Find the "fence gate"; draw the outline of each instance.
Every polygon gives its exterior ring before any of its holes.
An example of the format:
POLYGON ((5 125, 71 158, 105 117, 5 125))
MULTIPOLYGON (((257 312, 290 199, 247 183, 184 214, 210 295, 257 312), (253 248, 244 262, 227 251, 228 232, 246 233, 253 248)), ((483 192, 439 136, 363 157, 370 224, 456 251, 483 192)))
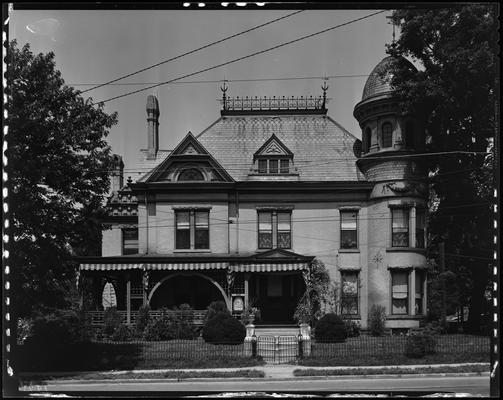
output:
POLYGON ((262 357, 266 363, 272 363, 277 364, 284 363, 288 363, 296 360, 298 356, 299 344, 297 336, 258 336, 257 341, 257 355, 262 357))

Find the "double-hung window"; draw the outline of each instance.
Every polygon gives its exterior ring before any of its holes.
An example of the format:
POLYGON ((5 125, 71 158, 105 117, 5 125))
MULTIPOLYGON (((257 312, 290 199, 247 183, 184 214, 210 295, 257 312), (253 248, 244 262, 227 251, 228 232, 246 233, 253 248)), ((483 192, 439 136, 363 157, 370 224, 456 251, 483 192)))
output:
POLYGON ((341 315, 357 315, 359 311, 358 271, 341 271, 341 315))
POLYGON ((258 249, 268 249, 273 247, 273 243, 272 220, 272 212, 258 212, 258 249))
POLYGON ((415 310, 416 315, 424 315, 424 301, 423 296, 424 298, 424 292, 425 272, 420 270, 416 270, 415 273, 415 310))
POLYGON ((291 211, 284 212, 271 210, 272 211, 258 211, 258 248, 263 249, 282 248, 286 249, 291 248, 291 211))
POLYGON ((392 127, 391 123, 387 122, 382 125, 381 131, 382 129, 382 146, 383 148, 387 148, 392 147, 392 127))
POLYGON ((416 231, 415 229, 416 240, 415 247, 418 248, 425 248, 425 231, 426 219, 425 210, 423 209, 416 209, 416 231))
POLYGON ((404 315, 408 314, 409 290, 409 271, 400 271, 396 270, 391 272, 392 288, 392 314, 399 315, 404 315))
POLYGON ((350 211, 340 211, 341 223, 341 236, 340 249, 356 249, 358 246, 358 242, 357 238, 358 234, 357 229, 357 218, 358 212, 354 210, 350 211))
POLYGON ((176 223, 176 228, 175 249, 209 249, 209 210, 196 210, 190 210, 176 211, 175 215, 176 223))
POLYGON ((405 208, 394 208, 391 210, 392 216, 392 247, 409 247, 409 210, 405 208))
POLYGON ((122 255, 134 254, 138 254, 138 228, 126 228, 122 230, 122 255))

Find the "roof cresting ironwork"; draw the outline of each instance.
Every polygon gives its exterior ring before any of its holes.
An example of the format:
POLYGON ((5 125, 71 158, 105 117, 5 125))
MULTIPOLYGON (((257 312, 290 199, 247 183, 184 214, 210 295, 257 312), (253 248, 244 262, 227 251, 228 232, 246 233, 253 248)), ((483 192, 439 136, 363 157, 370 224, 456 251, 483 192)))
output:
POLYGON ((233 114, 240 113, 251 114, 287 112, 292 113, 320 113, 325 114, 327 110, 326 108, 327 100, 326 92, 328 88, 326 80, 321 88, 324 93, 320 96, 293 96, 289 97, 285 96, 261 97, 256 96, 252 97, 247 96, 245 97, 229 97, 227 94, 228 87, 225 80, 220 88, 222 92, 222 97, 220 101, 222 105, 222 114, 233 114))

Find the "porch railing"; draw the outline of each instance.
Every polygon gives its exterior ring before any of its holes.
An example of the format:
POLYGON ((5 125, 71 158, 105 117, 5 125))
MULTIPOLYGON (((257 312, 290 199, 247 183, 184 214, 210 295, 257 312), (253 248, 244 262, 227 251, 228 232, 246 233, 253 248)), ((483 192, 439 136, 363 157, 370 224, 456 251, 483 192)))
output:
MULTIPOLYGON (((87 311, 85 314, 89 321, 91 325, 98 326, 103 325, 104 321, 104 317, 105 311, 87 311)), ((194 310, 190 312, 193 314, 193 323, 196 325, 202 325, 203 323, 206 310, 194 310)), ((161 314, 161 310, 151 310, 149 313, 150 317, 154 319, 160 318, 161 314)), ((127 323, 127 311, 123 310, 116 311, 121 315, 123 324, 127 323)), ((133 324, 135 323, 138 316, 138 311, 131 311, 131 318, 130 323, 133 324)), ((180 311, 168 311, 168 313, 180 313, 180 311)))

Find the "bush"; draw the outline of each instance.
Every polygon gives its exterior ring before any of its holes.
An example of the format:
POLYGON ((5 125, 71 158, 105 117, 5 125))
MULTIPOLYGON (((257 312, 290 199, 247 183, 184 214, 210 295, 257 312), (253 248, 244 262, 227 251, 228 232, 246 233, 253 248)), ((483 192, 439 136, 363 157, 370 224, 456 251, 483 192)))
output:
POLYGON ((131 339, 131 332, 129 328, 125 325, 121 325, 111 334, 111 339, 115 341, 127 341, 131 339))
POLYGON ((224 313, 230 315, 231 315, 230 311, 229 311, 225 302, 223 301, 215 301, 211 303, 208 307, 204 318, 203 325, 205 324, 211 319, 219 313, 224 313))
POLYGON ((202 336, 206 342, 218 344, 235 344, 243 342, 246 334, 246 329, 242 323, 228 313, 223 312, 219 312, 205 323, 203 327, 202 336))
POLYGON ((162 309, 160 318, 150 320, 144 330, 143 336, 145 340, 154 341, 178 339, 193 339, 197 337, 198 333, 193 324, 193 311, 188 305, 184 304, 177 308, 176 307, 172 310, 162 309))
POLYGON ((351 320, 345 320, 344 322, 345 324, 348 337, 356 337, 360 336, 360 332, 361 328, 359 322, 351 320))
POLYGON ((380 305, 373 304, 370 310, 369 317, 369 328, 372 336, 382 336, 385 332, 386 311, 384 306, 380 305))
POLYGON ((311 309, 309 305, 306 301, 301 301, 297 304, 293 318, 299 323, 297 324, 309 323, 311 320, 311 309))
POLYGON ((122 324, 122 318, 121 314, 117 311, 116 307, 110 307, 105 310, 103 320, 103 333, 108 336, 111 336, 122 324))
POLYGON ((405 355, 410 358, 421 358, 428 354, 434 354, 436 351, 436 341, 433 335, 432 335, 427 332, 420 330, 414 331, 408 336, 405 349, 405 355))
POLYGON ((30 336, 26 337, 25 344, 34 344, 43 346, 56 344, 59 345, 79 343, 87 340, 87 333, 85 321, 80 314, 72 310, 58 310, 48 314, 35 317, 32 324, 30 332, 30 336))
POLYGON ((340 317, 335 314, 331 313, 325 315, 317 322, 315 330, 315 338, 317 342, 331 343, 338 342, 344 342, 347 337, 347 333, 346 326, 344 322, 341 317, 340 317))
POLYGON ((135 328, 136 334, 140 337, 142 336, 144 332, 146 327, 151 319, 150 314, 150 307, 147 305, 143 306, 143 304, 139 309, 137 318, 135 322, 135 328))

